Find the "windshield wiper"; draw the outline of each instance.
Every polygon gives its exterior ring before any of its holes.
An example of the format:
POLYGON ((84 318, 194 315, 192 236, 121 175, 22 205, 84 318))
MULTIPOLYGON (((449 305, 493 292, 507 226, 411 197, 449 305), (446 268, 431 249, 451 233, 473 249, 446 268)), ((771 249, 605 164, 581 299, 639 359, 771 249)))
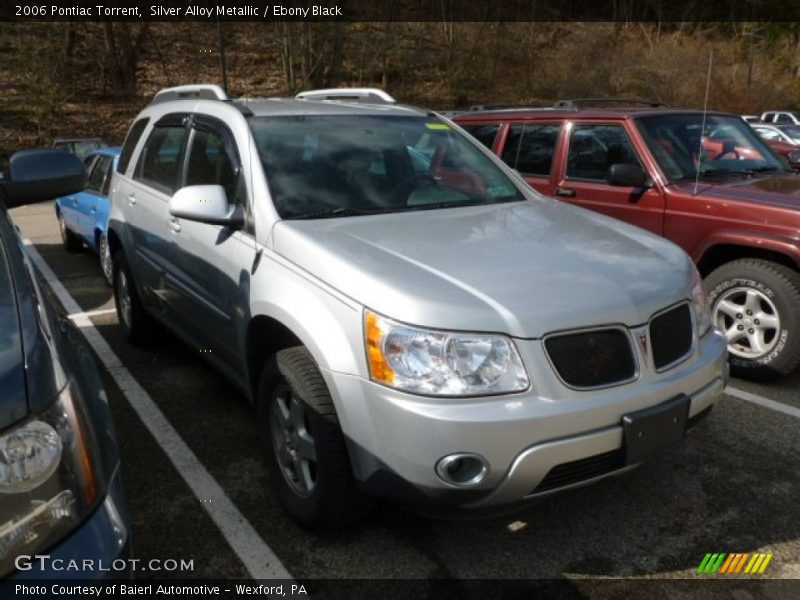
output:
POLYGON ((344 217, 353 216, 357 216, 401 211, 405 207, 386 207, 363 209, 348 207, 338 207, 333 209, 326 209, 297 214, 287 218, 287 220, 299 220, 344 217))
POLYGON ((477 198, 466 200, 457 200, 415 205, 407 207, 410 210, 428 210, 446 208, 465 206, 475 206, 497 204, 523 200, 523 198, 515 194, 510 196, 504 196, 496 198, 477 198))

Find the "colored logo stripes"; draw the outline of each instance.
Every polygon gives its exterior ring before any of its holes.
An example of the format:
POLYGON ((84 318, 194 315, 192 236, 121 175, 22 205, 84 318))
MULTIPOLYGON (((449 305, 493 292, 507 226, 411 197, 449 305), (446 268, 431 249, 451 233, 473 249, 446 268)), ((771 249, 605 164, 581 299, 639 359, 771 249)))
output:
POLYGON ((741 573, 748 574, 762 574, 772 559, 774 554, 756 553, 706 553, 697 570, 697 574, 737 574, 741 573))

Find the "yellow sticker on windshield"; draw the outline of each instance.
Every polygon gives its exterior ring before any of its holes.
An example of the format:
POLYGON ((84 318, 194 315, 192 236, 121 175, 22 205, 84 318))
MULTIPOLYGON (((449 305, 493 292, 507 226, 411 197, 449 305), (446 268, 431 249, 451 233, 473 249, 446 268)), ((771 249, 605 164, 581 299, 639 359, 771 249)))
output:
POLYGON ((427 123, 425 124, 428 129, 437 130, 448 130, 451 128, 446 123, 442 123, 436 122, 434 123, 427 123))

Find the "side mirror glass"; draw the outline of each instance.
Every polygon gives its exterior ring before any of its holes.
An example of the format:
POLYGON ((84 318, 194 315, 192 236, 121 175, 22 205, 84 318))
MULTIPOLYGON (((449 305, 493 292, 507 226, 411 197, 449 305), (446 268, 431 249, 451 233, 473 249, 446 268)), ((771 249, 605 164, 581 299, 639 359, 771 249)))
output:
POLYGON ((241 227, 244 223, 243 214, 235 207, 230 207, 228 201, 226 193, 223 187, 218 185, 196 185, 182 188, 173 195, 169 202, 169 213, 173 216, 203 223, 223 225, 236 228, 241 227))
POLYGON ((79 191, 86 187, 87 175, 84 165, 76 156, 60 150, 44 149, 24 150, 16 153, 9 159, 7 179, 0 179, 0 187, 4 191, 7 208, 49 200, 79 191))
POLYGON ((648 177, 642 168, 637 165, 620 163, 609 166, 608 177, 608 182, 612 185, 624 187, 632 187, 643 188, 648 186, 648 177))

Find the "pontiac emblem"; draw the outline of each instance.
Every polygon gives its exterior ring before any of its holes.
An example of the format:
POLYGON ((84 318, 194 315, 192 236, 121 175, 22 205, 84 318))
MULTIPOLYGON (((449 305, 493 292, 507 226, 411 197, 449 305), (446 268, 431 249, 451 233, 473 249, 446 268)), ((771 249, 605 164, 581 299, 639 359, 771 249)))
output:
POLYGON ((645 362, 647 362, 648 352, 648 340, 647 333, 638 333, 638 339, 639 343, 645 362))

